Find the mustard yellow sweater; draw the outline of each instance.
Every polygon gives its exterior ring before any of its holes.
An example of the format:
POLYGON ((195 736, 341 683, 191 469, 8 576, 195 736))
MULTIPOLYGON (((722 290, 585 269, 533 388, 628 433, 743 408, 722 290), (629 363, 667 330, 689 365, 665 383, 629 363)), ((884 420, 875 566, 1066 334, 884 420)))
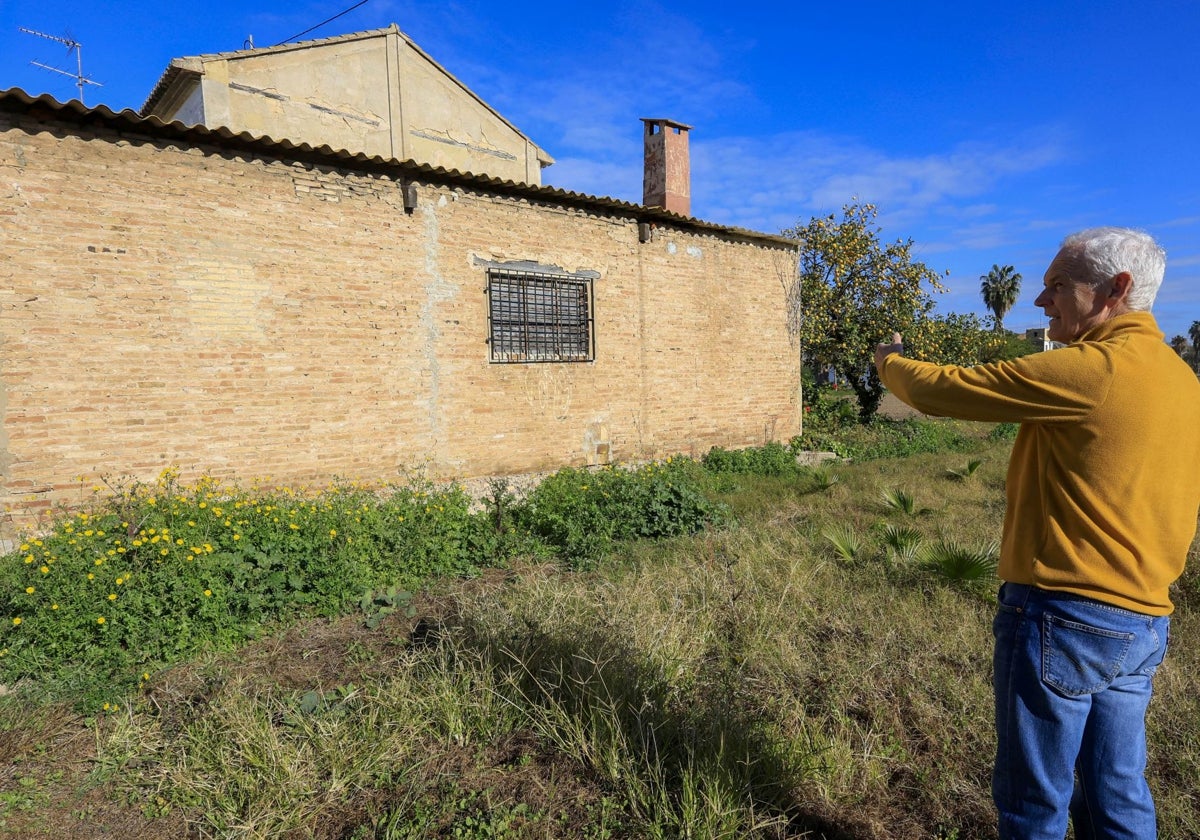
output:
POLYGON ((940 366, 891 355, 883 362, 882 381, 898 398, 924 413, 970 420, 1020 422, 1008 470, 1007 499, 999 574, 1003 580, 1082 595, 1144 614, 1165 615, 1173 610, 1167 587, 1181 575, 1200 511, 1200 380, 1163 341, 1163 335, 1150 313, 1136 312, 1113 317, 1065 347, 1012 360, 970 367, 940 366))

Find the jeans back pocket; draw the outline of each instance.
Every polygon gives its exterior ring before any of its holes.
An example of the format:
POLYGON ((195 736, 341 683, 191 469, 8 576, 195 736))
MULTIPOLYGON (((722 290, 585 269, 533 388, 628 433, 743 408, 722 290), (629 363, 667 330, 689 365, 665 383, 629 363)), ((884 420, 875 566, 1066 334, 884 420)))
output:
POLYGON ((1096 627, 1045 613, 1043 617, 1042 650, 1043 682, 1067 696, 1080 696, 1097 692, 1105 688, 1118 675, 1137 634, 1096 627))

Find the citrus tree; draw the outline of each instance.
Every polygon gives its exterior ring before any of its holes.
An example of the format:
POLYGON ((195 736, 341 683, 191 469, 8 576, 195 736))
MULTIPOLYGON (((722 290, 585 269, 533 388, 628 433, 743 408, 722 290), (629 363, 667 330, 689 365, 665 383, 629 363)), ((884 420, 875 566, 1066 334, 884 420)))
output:
POLYGON ((1028 353, 1033 349, 1025 340, 995 330, 994 325, 989 327, 976 315, 951 313, 919 319, 904 337, 905 353, 914 358, 939 364, 973 365, 979 363, 1012 358, 1028 353))
POLYGON ((906 334, 933 309, 932 293, 944 291, 939 274, 911 258, 912 240, 883 244, 876 224, 877 210, 872 204, 846 204, 839 220, 835 215, 811 219, 807 224, 784 230, 782 234, 799 242, 797 273, 788 290, 788 325, 810 363, 819 370, 831 368, 853 388, 858 401, 860 422, 867 423, 875 416, 884 390, 873 364, 874 345, 889 339, 894 331, 906 334))

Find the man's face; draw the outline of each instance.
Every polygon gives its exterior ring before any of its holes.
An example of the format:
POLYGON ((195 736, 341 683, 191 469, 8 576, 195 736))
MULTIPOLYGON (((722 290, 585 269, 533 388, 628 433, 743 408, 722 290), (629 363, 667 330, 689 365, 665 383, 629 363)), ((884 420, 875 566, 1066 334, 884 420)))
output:
POLYGON ((1061 343, 1069 343, 1077 339, 1085 332, 1108 319, 1111 315, 1105 304, 1109 294, 1111 283, 1103 283, 1096 287, 1085 281, 1086 274, 1072 254, 1060 251, 1051 263, 1044 276, 1044 288, 1035 301, 1035 305, 1041 307, 1049 318, 1048 339, 1061 343))

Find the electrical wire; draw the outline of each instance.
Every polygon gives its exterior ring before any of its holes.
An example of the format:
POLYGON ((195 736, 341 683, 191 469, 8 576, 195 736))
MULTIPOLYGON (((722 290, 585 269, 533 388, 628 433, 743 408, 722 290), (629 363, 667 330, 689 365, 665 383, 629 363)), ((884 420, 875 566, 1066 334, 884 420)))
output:
POLYGON ((361 1, 334 16, 302 32, 292 36, 272 46, 279 46, 297 39, 331 22, 370 1, 368 0, 359 0, 361 1))

